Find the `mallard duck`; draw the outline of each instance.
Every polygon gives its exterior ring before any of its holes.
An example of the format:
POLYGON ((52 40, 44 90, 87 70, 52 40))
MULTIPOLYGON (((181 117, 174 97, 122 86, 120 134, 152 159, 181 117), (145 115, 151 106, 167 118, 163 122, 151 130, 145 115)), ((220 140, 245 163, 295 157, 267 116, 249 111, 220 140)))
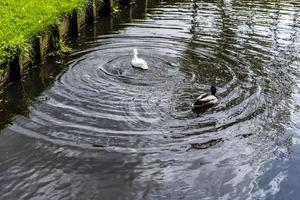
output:
POLYGON ((132 66, 136 68, 144 69, 148 69, 148 66, 145 60, 142 59, 137 57, 138 54, 137 49, 133 49, 133 57, 131 63, 132 66))
POLYGON ((212 94, 206 94, 208 93, 201 94, 193 104, 192 107, 193 110, 202 109, 206 109, 216 104, 218 101, 217 97, 215 96, 216 92, 217 91, 215 86, 213 84, 210 89, 211 93, 212 94))

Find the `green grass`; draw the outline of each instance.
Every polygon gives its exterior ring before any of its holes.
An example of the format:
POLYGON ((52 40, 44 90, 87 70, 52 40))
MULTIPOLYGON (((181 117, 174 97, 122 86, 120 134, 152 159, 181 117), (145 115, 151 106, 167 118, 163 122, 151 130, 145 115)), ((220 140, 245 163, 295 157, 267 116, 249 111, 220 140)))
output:
POLYGON ((0 66, 6 61, 10 60, 14 55, 17 50, 21 50, 21 51, 26 53, 30 52, 32 41, 34 37, 40 34, 44 31, 47 30, 47 26, 51 24, 58 24, 62 16, 70 12, 75 9, 85 6, 88 0, 0 0, 0 66))
MULTIPOLYGON (((6 72, 2 69, 0 69, 0 77, 4 75, 3 74, 6 72)), ((0 93, 1 95, 1 90, 0 93)))

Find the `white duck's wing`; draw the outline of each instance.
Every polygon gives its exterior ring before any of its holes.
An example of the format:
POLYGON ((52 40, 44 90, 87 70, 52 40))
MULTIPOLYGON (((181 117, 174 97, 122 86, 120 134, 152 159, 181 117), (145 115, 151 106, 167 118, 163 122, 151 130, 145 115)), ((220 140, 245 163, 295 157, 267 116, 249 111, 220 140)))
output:
POLYGON ((136 58, 138 59, 132 59, 131 64, 133 67, 144 69, 148 69, 148 65, 147 65, 146 61, 140 58, 136 58))

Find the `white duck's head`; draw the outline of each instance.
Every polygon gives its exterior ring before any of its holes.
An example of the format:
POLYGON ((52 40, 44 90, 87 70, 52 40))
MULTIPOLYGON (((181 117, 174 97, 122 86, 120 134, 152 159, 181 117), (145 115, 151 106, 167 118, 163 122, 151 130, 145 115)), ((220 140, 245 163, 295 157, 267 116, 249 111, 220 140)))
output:
POLYGON ((138 53, 136 48, 134 49, 133 50, 133 56, 136 57, 137 57, 138 53))

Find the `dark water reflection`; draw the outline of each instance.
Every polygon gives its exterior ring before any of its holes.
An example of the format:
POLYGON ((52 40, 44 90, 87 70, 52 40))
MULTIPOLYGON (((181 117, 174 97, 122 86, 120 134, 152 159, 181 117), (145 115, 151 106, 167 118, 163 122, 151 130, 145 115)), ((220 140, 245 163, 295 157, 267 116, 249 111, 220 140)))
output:
POLYGON ((148 0, 136 2, 116 16, 103 18, 94 26, 82 31, 81 37, 73 44, 76 51, 67 57, 58 57, 30 73, 22 86, 15 86, 19 90, 11 89, 0 95, 2 99, 0 111, 2 131, 0 137, 0 173, 1 181, 0 194, 3 199, 219 199, 295 199, 299 195, 298 176, 299 154, 299 96, 298 71, 300 46, 299 35, 300 3, 295 1, 161 1, 148 0), (219 104, 201 114, 191 113, 191 104, 199 93, 208 91, 212 83, 218 87, 219 104), (133 47, 138 48, 141 56, 147 61, 150 67, 148 71, 133 69, 130 64, 133 47))

